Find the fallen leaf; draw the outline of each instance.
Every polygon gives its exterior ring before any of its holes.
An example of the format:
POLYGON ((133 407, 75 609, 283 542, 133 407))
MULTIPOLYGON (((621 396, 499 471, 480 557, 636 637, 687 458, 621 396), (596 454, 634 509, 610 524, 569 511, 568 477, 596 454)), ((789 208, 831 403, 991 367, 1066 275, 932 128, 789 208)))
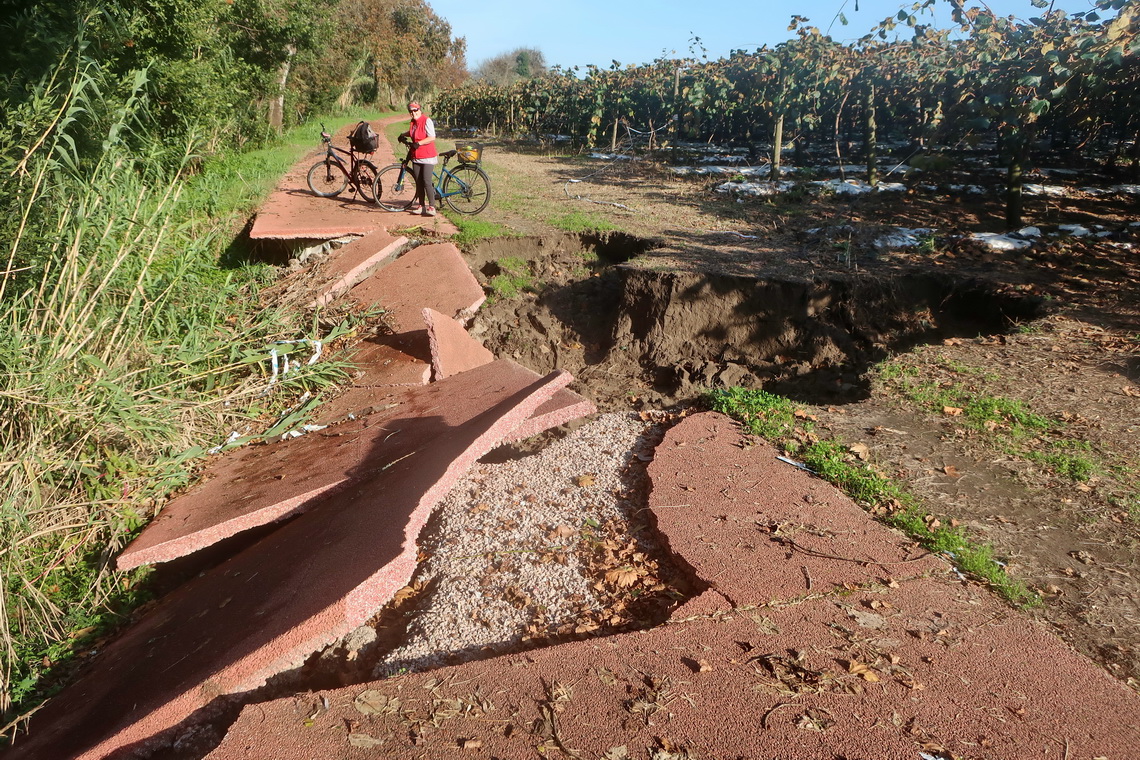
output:
POLYGON ((702 659, 698 660, 699 672, 709 672, 713 670, 713 666, 706 660, 702 659))
POLYGON ((949 406, 944 406, 942 411, 945 415, 952 416, 960 416, 964 410, 962 408, 949 406))
POLYGON ((867 665, 858 661, 852 660, 847 663, 848 672, 852 674, 857 675, 869 682, 875 683, 880 681, 879 676, 867 665))
POLYGON ((862 443, 856 443, 849 446, 849 451, 861 460, 867 460, 869 457, 869 449, 867 445, 862 443))
POLYGON ((405 586, 396 592, 393 597, 393 601, 397 606, 416 594, 415 589, 411 586, 405 586))
POLYGON ((1129 386, 1122 387, 1122 392, 1126 395, 1132 397, 1140 397, 1140 390, 1137 390, 1135 387, 1129 386))
POLYGON ((606 582, 617 585, 620 588, 626 588, 632 586, 637 582, 638 576, 635 571, 627 567, 623 567, 610 570, 606 572, 605 578, 606 582))
POLYGON ((848 615, 861 627, 878 630, 884 628, 887 624, 887 620, 883 616, 873 613, 860 610, 850 607, 847 611, 848 615))
POLYGON ((355 747, 366 748, 372 748, 383 744, 384 740, 373 737, 367 734, 359 733, 350 733, 347 738, 349 744, 355 747))
POLYGON ((943 345, 948 346, 958 346, 962 345, 962 339, 958 338, 948 338, 943 340, 943 345))
POLYGON ((986 430, 991 432, 998 428, 998 424, 996 421, 990 420, 986 420, 983 424, 983 426, 986 430))
POLYGON ((587 487, 595 484, 595 476, 592 474, 583 474, 574 478, 574 483, 579 487, 587 487))
POLYGON ((554 531, 557 537, 564 538, 574 535, 576 532, 573 528, 565 524, 559 524, 554 531))
POLYGON ((459 741, 459 745, 462 749, 469 750, 475 750, 480 749, 483 747, 481 740, 473 739, 462 739, 459 741))
POLYGON ((952 465, 947 465, 943 467, 943 472, 948 476, 953 478, 957 478, 961 476, 961 473, 952 465))
POLYGON ((380 690, 372 689, 360 693, 353 701, 354 707, 361 713, 365 715, 382 715, 394 713, 399 709, 400 703, 398 699, 390 698, 380 690))
POLYGON ((626 745, 611 747, 603 756, 603 760, 629 760, 630 756, 626 745))

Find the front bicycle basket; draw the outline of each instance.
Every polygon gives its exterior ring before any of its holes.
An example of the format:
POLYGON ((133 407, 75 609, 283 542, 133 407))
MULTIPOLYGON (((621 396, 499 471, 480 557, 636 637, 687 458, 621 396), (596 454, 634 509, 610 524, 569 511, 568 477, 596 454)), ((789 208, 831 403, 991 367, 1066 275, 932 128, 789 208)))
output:
POLYGON ((481 163, 482 146, 480 143, 469 142, 456 145, 456 154, 460 163, 465 164, 477 164, 481 163))

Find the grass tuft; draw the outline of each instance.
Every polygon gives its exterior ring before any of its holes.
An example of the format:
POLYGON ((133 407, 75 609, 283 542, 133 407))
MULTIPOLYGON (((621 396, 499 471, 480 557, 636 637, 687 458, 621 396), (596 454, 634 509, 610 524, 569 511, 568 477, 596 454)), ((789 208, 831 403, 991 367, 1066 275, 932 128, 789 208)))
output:
POLYGON ((555 228, 573 233, 597 232, 618 230, 619 228, 600 215, 583 212, 574 212, 564 215, 552 217, 548 222, 555 228))
POLYGON ((535 283, 528 264, 525 260, 517 257, 504 257, 496 261, 500 273, 493 276, 490 281, 492 299, 506 299, 515 298, 524 291, 533 289, 535 283))

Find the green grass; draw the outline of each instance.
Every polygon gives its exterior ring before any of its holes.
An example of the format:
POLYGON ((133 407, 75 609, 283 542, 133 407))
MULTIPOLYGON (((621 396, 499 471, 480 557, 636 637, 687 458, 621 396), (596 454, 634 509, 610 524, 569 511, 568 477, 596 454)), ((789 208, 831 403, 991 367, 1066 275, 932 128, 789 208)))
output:
MULTIPOLYGON (((1033 462, 1065 480, 1076 482, 1086 482, 1103 469, 1092 453, 1092 447, 1085 441, 1066 439, 1063 434, 1064 424, 1034 412, 1024 403, 1018 400, 989 394, 955 383, 924 381, 913 381, 918 374, 917 368, 895 360, 879 366, 879 379, 893 383, 905 397, 936 413, 951 414, 958 424, 989 437, 997 448, 1004 452, 1033 462)), ((978 376, 989 383, 999 381, 1000 377, 941 357, 938 364, 957 373, 978 376)))
POLYGON ((618 230, 619 228, 600 215, 584 212, 573 212, 568 214, 553 217, 549 219, 549 224, 557 229, 573 233, 597 232, 618 230))
POLYGON ((809 416, 787 399, 761 390, 735 388, 710 390, 704 397, 709 407, 739 421, 749 433, 766 439, 803 463, 821 477, 839 487, 854 500, 884 522, 903 531, 928 550, 947 555, 961 571, 983 581, 1014 605, 1029 606, 1039 603, 1039 598, 1022 584, 1009 576, 993 555, 992 548, 969 537, 965 532, 930 514, 915 496, 898 483, 878 473, 873 467, 853 456, 843 442, 834 438, 820 441, 812 432, 814 426, 809 416))
POLYGON ((501 224, 495 222, 451 213, 446 216, 455 224, 459 231, 457 235, 452 236, 451 241, 465 249, 483 240, 506 237, 516 237, 516 233, 501 224))
POLYGON ((515 257, 506 257, 495 261, 500 271, 490 279, 492 293, 490 298, 496 300, 515 298, 524 291, 534 289, 535 283, 529 265, 525 260, 515 257))

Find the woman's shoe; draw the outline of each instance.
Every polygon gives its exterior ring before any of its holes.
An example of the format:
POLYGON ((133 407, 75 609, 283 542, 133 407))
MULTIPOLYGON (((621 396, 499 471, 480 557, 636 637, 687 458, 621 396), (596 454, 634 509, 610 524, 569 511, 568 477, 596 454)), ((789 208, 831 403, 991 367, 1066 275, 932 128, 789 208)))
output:
POLYGON ((422 216, 431 217, 436 216, 436 209, 432 206, 425 206, 422 211, 422 216))
POLYGON ((423 207, 419 204, 412 204, 407 207, 407 212, 414 214, 421 214, 423 207))

